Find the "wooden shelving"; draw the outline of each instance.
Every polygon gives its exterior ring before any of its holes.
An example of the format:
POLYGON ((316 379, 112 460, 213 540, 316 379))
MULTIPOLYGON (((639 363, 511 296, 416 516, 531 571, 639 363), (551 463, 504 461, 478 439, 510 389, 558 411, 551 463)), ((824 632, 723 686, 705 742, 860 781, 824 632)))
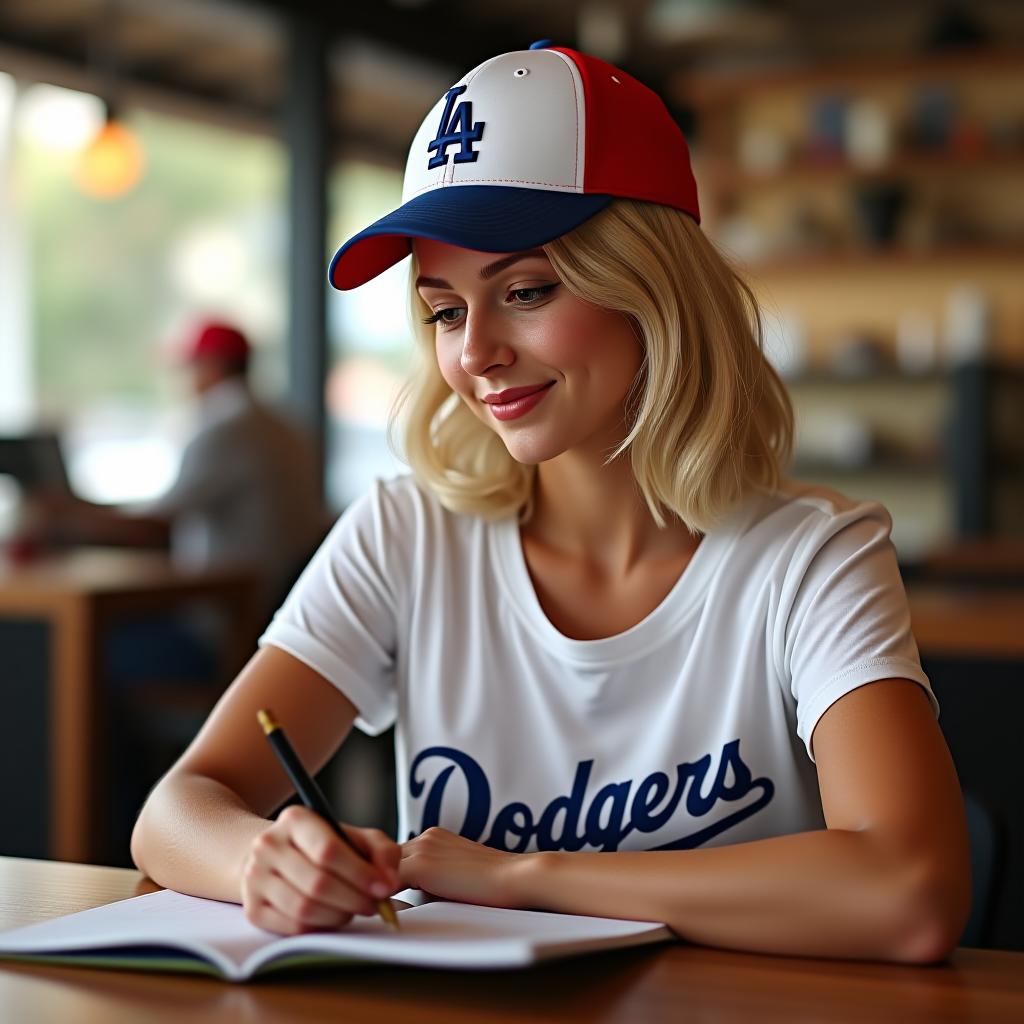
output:
POLYGON ((844 272, 853 269, 907 269, 923 266, 969 264, 980 261, 1019 264, 1024 262, 1024 243, 1010 242, 1003 244, 988 242, 984 243, 947 245, 917 249, 904 246, 827 248, 774 255, 742 261, 743 270, 762 272, 783 272, 798 271, 802 273, 825 274, 844 272))
POLYGON ((968 350, 1011 366, 1024 364, 1024 325, 1020 313, 1020 282, 1024 266, 1024 211, 1020 207, 1019 182, 1024 179, 1024 51, 990 50, 748 72, 679 74, 674 99, 693 108, 699 130, 693 154, 706 230, 751 284, 769 316, 778 316, 781 353, 792 337, 796 352, 812 366, 841 364, 840 348, 870 343, 880 368, 862 377, 814 371, 787 379, 798 416, 796 477, 825 480, 855 496, 874 497, 889 505, 910 551, 964 536, 1008 529, 1001 491, 1014 476, 1016 453, 1000 440, 1019 426, 999 426, 991 408, 1004 385, 1000 373, 980 365, 907 376, 897 371, 897 335, 924 324, 936 366, 957 354, 955 298, 972 297, 979 337, 968 350), (868 117, 875 148, 850 129, 868 117), (856 107, 863 120, 848 117, 856 107))
POLYGON ((846 374, 820 369, 812 369, 786 378, 787 387, 795 388, 803 386, 818 387, 868 387, 903 388, 909 386, 922 385, 949 384, 950 374, 942 371, 931 371, 913 374, 901 372, 894 369, 887 369, 861 374, 846 374))
POLYGON ((937 175, 960 175, 973 172, 1024 175, 1024 152, 1010 151, 990 151, 976 153, 966 152, 935 153, 927 152, 898 154, 881 165, 874 167, 857 166, 844 160, 827 160, 802 157, 789 161, 778 169, 759 173, 738 168, 733 160, 720 156, 705 157, 702 169, 707 177, 715 179, 715 189, 774 188, 803 186, 810 182, 825 182, 843 184, 923 177, 933 178, 937 175))
POLYGON ((669 84, 675 102, 692 106, 703 112, 714 113, 715 109, 770 91, 820 91, 844 88, 861 88, 887 84, 912 83, 936 79, 1008 75, 1016 78, 1024 67, 1024 51, 1013 48, 986 48, 982 49, 930 54, 907 57, 838 62, 827 65, 809 65, 736 71, 703 70, 698 72, 680 71, 669 84))
POLYGON ((839 478, 855 479, 870 476, 896 477, 902 479, 924 479, 944 476, 947 471, 945 463, 939 459, 926 461, 888 457, 868 460, 860 463, 844 463, 839 461, 819 459, 797 459, 791 467, 792 476, 802 479, 839 478))

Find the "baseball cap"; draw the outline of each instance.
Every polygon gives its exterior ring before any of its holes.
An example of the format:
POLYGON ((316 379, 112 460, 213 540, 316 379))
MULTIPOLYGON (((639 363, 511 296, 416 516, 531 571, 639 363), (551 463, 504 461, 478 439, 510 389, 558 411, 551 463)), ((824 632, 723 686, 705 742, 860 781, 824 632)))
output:
POLYGON ((367 282, 411 253, 412 238, 428 238, 484 252, 512 252, 538 247, 575 228, 619 197, 643 200, 681 209, 699 222, 698 196, 685 138, 658 95, 624 71, 597 58, 543 40, 527 49, 495 56, 468 73, 437 101, 414 137, 406 167, 401 205, 345 242, 331 261, 329 275, 333 287, 346 291, 367 282))
POLYGON ((236 328, 228 324, 217 322, 209 322, 200 326, 190 343, 186 346, 185 357, 187 361, 210 358, 232 363, 244 363, 250 356, 250 346, 244 334, 236 328))

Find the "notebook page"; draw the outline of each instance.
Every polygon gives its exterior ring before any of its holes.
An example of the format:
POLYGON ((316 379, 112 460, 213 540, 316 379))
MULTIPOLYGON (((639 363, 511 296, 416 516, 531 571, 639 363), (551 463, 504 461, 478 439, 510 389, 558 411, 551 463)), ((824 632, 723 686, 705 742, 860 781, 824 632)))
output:
POLYGON ((215 965, 226 977, 241 978, 282 957, 326 955, 345 960, 366 960, 443 967, 515 967, 549 956, 654 941, 670 937, 668 930, 655 924, 523 911, 506 910, 445 902, 428 903, 401 912, 401 931, 395 932, 378 918, 358 918, 341 931, 283 938, 250 925, 239 905, 196 898, 165 890, 25 927, 0 935, 0 951, 24 954, 59 953, 116 948, 122 956, 130 946, 174 948, 200 955, 215 965))
POLYGON ((256 953, 244 967, 247 975, 283 955, 334 954, 338 957, 421 966, 476 969, 521 967, 549 957, 661 941, 672 938, 670 930, 659 924, 530 911, 502 909, 441 901, 436 901, 407 909, 400 914, 401 931, 397 934, 376 921, 360 919, 338 933, 301 935, 256 953))
POLYGON ((250 924, 237 904, 202 899, 164 890, 31 925, 0 934, 0 952, 25 953, 53 953, 133 946, 159 946, 179 949, 205 957, 227 975, 236 975, 245 959, 261 948, 281 939, 250 924))

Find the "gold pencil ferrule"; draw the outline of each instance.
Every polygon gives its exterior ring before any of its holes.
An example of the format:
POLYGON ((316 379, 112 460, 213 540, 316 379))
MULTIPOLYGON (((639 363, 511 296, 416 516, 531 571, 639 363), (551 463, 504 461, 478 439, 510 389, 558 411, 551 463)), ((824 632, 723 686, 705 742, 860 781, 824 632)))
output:
POLYGON ((400 930, 398 918, 389 900, 384 899, 377 902, 377 909, 380 917, 395 930, 400 930))
POLYGON ((268 735, 275 730, 280 728, 279 724, 273 716, 272 711, 261 709, 257 711, 257 718, 265 734, 268 735))

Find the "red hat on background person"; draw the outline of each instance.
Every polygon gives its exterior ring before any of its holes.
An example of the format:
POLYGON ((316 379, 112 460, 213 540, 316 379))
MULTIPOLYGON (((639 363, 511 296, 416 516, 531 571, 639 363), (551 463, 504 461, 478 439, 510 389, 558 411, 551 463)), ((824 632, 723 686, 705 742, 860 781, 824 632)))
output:
POLYGON ((198 360, 213 359, 224 363, 245 365, 248 361, 251 353, 251 347, 246 337, 239 329, 222 322, 208 322, 200 327, 192 339, 185 347, 185 360, 192 363, 198 360))

